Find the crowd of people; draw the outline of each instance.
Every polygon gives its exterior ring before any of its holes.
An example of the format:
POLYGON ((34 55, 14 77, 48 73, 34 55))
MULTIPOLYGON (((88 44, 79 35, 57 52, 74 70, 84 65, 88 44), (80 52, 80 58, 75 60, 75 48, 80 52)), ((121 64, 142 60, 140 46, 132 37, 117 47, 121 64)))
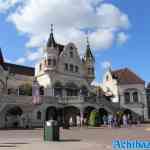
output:
MULTIPOLYGON (((99 120, 101 121, 97 121, 96 119, 96 126, 102 126, 110 128, 114 128, 121 127, 127 128, 134 124, 139 125, 141 122, 141 118, 139 117, 133 118, 131 114, 124 114, 120 115, 116 114, 116 115, 109 114, 107 115, 103 115, 99 120)), ((73 117, 70 117, 69 122, 69 126, 71 127, 75 127, 73 126, 79 127, 86 126, 86 127, 90 126, 89 122, 89 118, 83 117, 85 118, 83 118, 78 115, 77 115, 74 121, 73 117)))

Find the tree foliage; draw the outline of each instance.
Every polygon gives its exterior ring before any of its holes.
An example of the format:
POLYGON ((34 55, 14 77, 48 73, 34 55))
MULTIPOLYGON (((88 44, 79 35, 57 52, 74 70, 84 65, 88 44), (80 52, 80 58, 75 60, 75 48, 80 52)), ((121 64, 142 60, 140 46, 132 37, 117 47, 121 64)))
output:
POLYGON ((22 95, 32 96, 32 85, 28 83, 24 83, 26 84, 21 84, 23 85, 19 86, 19 94, 22 95))

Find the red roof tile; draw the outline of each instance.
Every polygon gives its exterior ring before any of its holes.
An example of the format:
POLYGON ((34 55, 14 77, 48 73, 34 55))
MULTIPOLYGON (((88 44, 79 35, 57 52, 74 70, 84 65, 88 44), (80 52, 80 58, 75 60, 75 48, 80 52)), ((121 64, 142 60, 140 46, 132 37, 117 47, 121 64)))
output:
POLYGON ((112 75, 114 79, 115 78, 118 80, 119 84, 145 84, 145 81, 141 79, 138 75, 129 69, 128 68, 125 68, 121 69, 112 71, 112 75))

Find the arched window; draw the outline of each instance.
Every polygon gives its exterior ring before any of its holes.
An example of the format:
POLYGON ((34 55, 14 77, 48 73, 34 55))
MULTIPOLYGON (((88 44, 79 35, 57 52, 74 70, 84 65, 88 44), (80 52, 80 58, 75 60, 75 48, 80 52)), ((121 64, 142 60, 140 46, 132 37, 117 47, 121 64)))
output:
POLYGON ((68 71, 68 65, 69 64, 65 63, 65 69, 63 70, 68 71))
POLYGON ((109 76, 107 74, 106 79, 107 82, 109 80, 109 76))
POLYGON ((79 92, 79 89, 77 85, 72 82, 68 82, 70 83, 66 83, 65 87, 66 89, 67 96, 77 96, 79 92))
POLYGON ((40 95, 44 95, 44 87, 42 85, 40 88, 40 95))
POLYGON ((38 111, 37 114, 37 120, 41 120, 42 115, 41 111, 38 111))
POLYGON ((126 105, 128 103, 130 103, 130 93, 129 92, 125 92, 124 95, 126 105))
POLYGON ((49 57, 48 61, 48 65, 51 65, 51 59, 49 57))
POLYGON ((77 66, 75 66, 75 71, 76 73, 79 72, 79 67, 77 66))
POLYGON ((80 94, 83 96, 88 96, 88 91, 87 87, 83 85, 80 90, 80 94))
POLYGON ((138 92, 133 92, 133 101, 134 103, 138 103, 138 92))
POLYGON ((70 51, 70 57, 73 58, 73 51, 70 51))
POLYGON ((63 87, 61 83, 58 81, 54 84, 54 96, 62 96, 63 93, 62 92, 63 87))

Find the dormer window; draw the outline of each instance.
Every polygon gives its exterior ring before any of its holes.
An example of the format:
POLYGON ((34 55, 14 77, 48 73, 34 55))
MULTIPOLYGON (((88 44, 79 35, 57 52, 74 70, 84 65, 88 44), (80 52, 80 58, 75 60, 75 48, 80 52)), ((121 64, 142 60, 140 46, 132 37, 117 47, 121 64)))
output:
POLYGON ((109 80, 109 76, 107 74, 106 79, 107 82, 109 80))
POLYGON ((73 50, 73 46, 70 46, 70 50, 73 50))
POLYGON ((73 51, 70 51, 70 57, 73 58, 73 51))

